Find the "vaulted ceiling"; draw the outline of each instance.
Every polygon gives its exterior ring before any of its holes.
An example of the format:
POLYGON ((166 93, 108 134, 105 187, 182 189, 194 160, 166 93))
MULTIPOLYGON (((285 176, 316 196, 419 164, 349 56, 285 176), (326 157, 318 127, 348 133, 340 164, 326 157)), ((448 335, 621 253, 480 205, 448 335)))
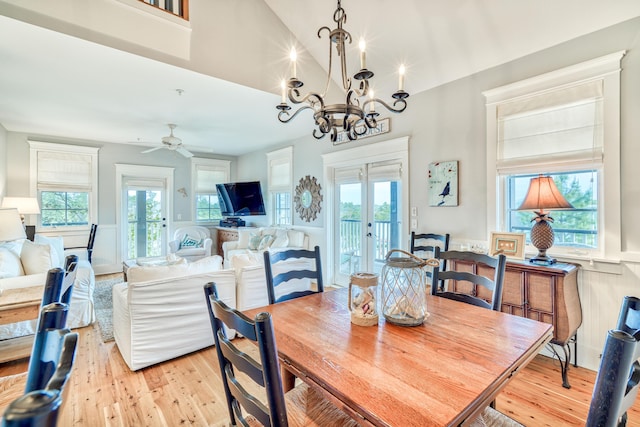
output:
MULTIPOLYGON (((153 146, 169 133, 166 123, 173 122, 179 125, 175 132, 192 151, 239 155, 311 134, 309 119, 283 126, 276 120, 277 89, 245 86, 125 52, 13 19, 0 1, 0 122, 8 131, 63 138, 153 146), (185 92, 160 90, 172 84, 185 92)), ((635 17, 640 15, 640 2, 636 0, 603 1, 599 0, 494 0, 481 2, 474 0, 345 0, 341 3, 348 17, 345 27, 353 36, 355 49, 360 37, 366 38, 368 66, 375 72, 376 93, 385 98, 397 85, 397 66, 402 63, 407 65, 406 88, 412 95, 635 17)), ((332 18, 336 2, 315 0, 262 0, 292 34, 291 40, 282 40, 282 45, 292 44, 323 67, 327 67, 328 43, 326 33, 319 39, 316 31, 322 26, 335 27, 332 18)), ((321 90, 325 81, 304 82, 321 90)), ((265 69, 274 64, 254 64, 265 69)), ((350 62, 359 60, 355 51, 350 62)), ((240 33, 228 37, 247 37, 240 33)))

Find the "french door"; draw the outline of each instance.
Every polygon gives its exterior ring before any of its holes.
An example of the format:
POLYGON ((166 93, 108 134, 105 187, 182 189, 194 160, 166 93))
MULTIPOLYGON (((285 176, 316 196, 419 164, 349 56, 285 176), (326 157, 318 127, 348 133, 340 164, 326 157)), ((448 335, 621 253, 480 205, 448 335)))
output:
POLYGON ((334 267, 336 283, 345 284, 352 273, 362 271, 379 274, 384 266, 386 254, 393 248, 401 248, 404 231, 402 205, 402 164, 396 160, 363 164, 358 167, 338 168, 334 170, 334 180, 336 200, 336 210, 334 216, 334 267))
POLYGON ((122 260, 166 255, 168 244, 167 230, 172 226, 168 213, 172 210, 171 192, 167 190, 173 187, 173 168, 135 165, 116 164, 117 193, 117 223, 119 231, 119 255, 122 260))
POLYGON ((162 181, 153 181, 141 182, 134 179, 125 179, 125 195, 126 199, 123 204, 126 208, 126 234, 127 240, 126 245, 127 249, 126 258, 131 259, 142 257, 152 257, 165 255, 167 246, 166 225, 166 204, 164 186, 162 181))

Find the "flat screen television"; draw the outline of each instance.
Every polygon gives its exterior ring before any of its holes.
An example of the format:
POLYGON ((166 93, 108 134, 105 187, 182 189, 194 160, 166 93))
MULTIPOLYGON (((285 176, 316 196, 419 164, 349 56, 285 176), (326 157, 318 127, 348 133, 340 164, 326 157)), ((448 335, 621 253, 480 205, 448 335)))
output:
POLYGON ((237 216, 260 215, 266 215, 264 202, 262 195, 261 186, 259 181, 253 181, 251 182, 240 182, 220 184, 216 184, 218 198, 222 216, 237 216))

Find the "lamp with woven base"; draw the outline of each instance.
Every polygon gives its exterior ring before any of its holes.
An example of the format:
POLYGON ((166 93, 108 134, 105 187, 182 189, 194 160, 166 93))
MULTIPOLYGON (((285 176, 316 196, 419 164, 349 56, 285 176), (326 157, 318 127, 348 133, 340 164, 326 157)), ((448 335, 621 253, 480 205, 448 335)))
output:
POLYGON ((541 176, 531 179, 529 188, 524 200, 517 210, 533 210, 536 215, 531 221, 536 221, 530 232, 531 243, 538 249, 538 254, 534 257, 530 259, 530 262, 546 264, 552 264, 557 261, 547 255, 546 251, 552 247, 554 242, 554 232, 551 226, 553 219, 545 209, 573 209, 573 206, 564 197, 559 190, 550 176, 541 176))

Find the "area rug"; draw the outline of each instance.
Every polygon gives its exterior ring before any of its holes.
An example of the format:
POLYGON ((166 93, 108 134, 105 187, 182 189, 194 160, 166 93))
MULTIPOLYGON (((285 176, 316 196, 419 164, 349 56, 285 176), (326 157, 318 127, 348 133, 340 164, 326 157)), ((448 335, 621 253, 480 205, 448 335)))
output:
POLYGON ((113 331, 112 317, 113 313, 112 300, 112 289, 113 285, 123 282, 123 277, 116 277, 104 280, 97 280, 94 295, 94 306, 97 322, 100 330, 102 341, 106 342, 114 340, 113 331))

